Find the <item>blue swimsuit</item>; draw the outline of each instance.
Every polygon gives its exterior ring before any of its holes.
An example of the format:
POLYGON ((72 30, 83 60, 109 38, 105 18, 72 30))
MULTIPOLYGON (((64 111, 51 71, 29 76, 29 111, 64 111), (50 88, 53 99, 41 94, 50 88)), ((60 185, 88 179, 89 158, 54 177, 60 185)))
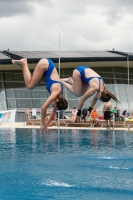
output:
POLYGON ((51 86, 56 83, 60 83, 62 92, 63 95, 63 90, 62 83, 58 81, 54 80, 53 81, 50 77, 55 67, 54 63, 51 61, 53 60, 47 59, 49 64, 48 67, 47 71, 45 71, 44 75, 46 78, 46 87, 48 92, 51 93, 50 90, 51 86))
MULTIPOLYGON (((80 73, 82 81, 88 84, 89 86, 89 81, 94 78, 98 78, 99 80, 99 89, 98 92, 100 89, 100 80, 103 80, 102 77, 98 76, 99 77, 95 76, 87 78, 85 76, 85 69, 90 67, 86 66, 80 66, 75 69, 78 70, 80 73)), ((103 82, 104 84, 104 81, 103 82)))

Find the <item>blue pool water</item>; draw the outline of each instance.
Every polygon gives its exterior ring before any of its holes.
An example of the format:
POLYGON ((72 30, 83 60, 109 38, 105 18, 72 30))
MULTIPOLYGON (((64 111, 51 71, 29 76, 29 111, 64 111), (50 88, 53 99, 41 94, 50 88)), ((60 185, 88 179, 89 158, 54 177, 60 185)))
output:
POLYGON ((37 129, 0 129, 0 200, 40 200, 44 199, 53 200, 65 200, 69 199, 74 200, 87 200, 92 199, 99 200, 113 200, 117 199, 124 200, 133 200, 133 133, 121 131, 115 131, 77 130, 57 130, 48 130, 47 134, 37 129))

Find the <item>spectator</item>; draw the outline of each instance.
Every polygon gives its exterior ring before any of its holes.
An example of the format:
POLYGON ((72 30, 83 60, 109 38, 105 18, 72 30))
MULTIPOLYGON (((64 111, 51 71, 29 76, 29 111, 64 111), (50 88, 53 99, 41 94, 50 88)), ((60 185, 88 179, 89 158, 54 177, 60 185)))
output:
POLYGON ((133 112, 132 110, 130 117, 130 119, 133 119, 133 112))
POLYGON ((115 120, 116 121, 120 121, 121 120, 120 115, 120 111, 121 110, 117 109, 117 107, 114 107, 114 110, 117 112, 114 112, 115 120))
POLYGON ((36 119, 36 109, 34 108, 32 108, 32 119, 36 119))
POLYGON ((115 121, 121 121, 121 117, 120 110, 118 108, 117 111, 115 114, 115 121))
POLYGON ((60 110, 56 111, 56 118, 59 119, 57 118, 62 119, 64 118, 63 115, 63 110, 60 110), (59 114, 59 118, 58 116, 59 114))
POLYGON ((77 114, 77 112, 76 107, 73 107, 72 111, 71 122, 74 123, 75 123, 76 118, 77 114))
POLYGON ((103 110, 104 118, 107 129, 111 129, 111 124, 112 112, 111 114, 112 107, 112 103, 108 101, 109 102, 105 102, 103 108, 103 110), (108 123, 109 121, 109 125, 108 123))
POLYGON ((128 119, 129 116, 127 110, 124 110, 122 113, 121 117, 123 121, 125 121, 127 117, 128 119))
POLYGON ((86 118, 88 111, 87 107, 86 109, 85 107, 82 111, 82 121, 83 119, 85 123, 86 122, 86 118))
POLYGON ((99 118, 99 114, 96 108, 96 106, 94 106, 92 112, 91 111, 91 116, 90 121, 93 127, 95 126, 93 125, 96 125, 99 121, 98 116, 99 118))
POLYGON ((30 117, 29 118, 30 112, 29 107, 27 107, 25 111, 26 117, 26 121, 28 121, 30 117))
MULTIPOLYGON (((56 115, 54 115, 52 119, 51 119, 49 124, 48 127, 55 126, 56 124, 56 115)), ((47 122, 48 121, 50 117, 50 113, 47 113, 45 119, 46 124, 47 122)))
POLYGON ((123 120, 124 122, 125 118, 125 114, 124 116, 123 113, 121 115, 120 109, 118 109, 116 115, 117 116, 116 121, 120 121, 123 120))

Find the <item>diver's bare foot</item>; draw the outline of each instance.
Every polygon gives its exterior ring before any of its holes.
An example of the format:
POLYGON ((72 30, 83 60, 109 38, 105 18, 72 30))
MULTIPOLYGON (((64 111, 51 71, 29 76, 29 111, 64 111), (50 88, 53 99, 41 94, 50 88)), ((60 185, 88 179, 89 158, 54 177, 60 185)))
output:
POLYGON ((73 79, 70 77, 66 78, 63 78, 62 80, 70 84, 73 84, 73 79))
POLYGON ((12 60, 12 63, 16 65, 18 65, 22 67, 26 65, 27 65, 27 59, 25 58, 23 58, 19 60, 12 60))

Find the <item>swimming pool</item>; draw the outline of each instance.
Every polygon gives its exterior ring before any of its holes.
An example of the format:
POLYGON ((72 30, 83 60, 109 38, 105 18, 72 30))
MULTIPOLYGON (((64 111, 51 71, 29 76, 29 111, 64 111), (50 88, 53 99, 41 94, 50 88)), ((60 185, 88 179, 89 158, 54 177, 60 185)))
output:
POLYGON ((0 129, 0 200, 13 200, 17 199, 38 200, 46 199, 51 200, 55 199, 58 200, 77 199, 82 200, 95 199, 106 200, 104 199, 113 200, 117 199, 124 200, 128 200, 133 199, 133 133, 118 131, 77 130, 59 130, 61 131, 50 129, 46 134, 37 129, 0 129))

